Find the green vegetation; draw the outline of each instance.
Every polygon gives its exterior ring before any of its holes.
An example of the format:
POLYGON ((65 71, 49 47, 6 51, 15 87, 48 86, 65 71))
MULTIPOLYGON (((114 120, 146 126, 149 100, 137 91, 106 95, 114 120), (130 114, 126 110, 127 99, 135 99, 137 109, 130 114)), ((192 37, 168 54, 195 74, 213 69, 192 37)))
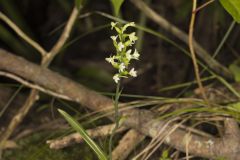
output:
POLYGON ((239 125, 240 119, 240 54, 239 40, 240 34, 240 0, 211 0, 207 1, 171 0, 166 1, 138 0, 110 0, 96 1, 76 0, 72 1, 62 0, 47 1, 35 0, 0 0, 0 130, 0 155, 0 159, 13 160, 102 160, 133 159, 157 159, 161 160, 184 159, 213 159, 220 156, 217 160, 227 159, 231 160, 240 155, 235 146, 240 146, 240 129, 239 125), (48 140, 59 140, 63 138, 63 148, 52 147, 48 140), (75 137, 68 139, 68 135, 75 132, 82 137, 81 142, 75 137), (17 146, 7 149, 8 140, 17 146), (225 145, 228 141, 238 143, 225 145), (203 157, 198 157, 202 153, 203 157))

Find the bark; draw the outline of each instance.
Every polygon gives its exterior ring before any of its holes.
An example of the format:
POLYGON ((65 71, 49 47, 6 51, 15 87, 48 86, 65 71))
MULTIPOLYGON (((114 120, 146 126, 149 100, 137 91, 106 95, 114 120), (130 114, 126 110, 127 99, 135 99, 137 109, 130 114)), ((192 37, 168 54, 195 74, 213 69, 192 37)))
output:
MULTIPOLYGON (((69 79, 55 72, 32 63, 24 59, 14 55, 4 50, 0 50, 0 70, 6 71, 23 78, 49 90, 65 95, 71 99, 75 102, 82 104, 83 106, 95 111, 100 111, 112 106, 112 100, 69 79)), ((189 147, 188 150, 189 154, 209 158, 223 157, 232 160, 237 160, 240 155, 240 148, 239 129, 237 123, 232 119, 227 119, 225 122, 225 128, 226 132, 223 137, 219 138, 211 138, 203 137, 199 135, 192 133, 189 134, 188 131, 178 128, 170 135, 166 138, 165 143, 179 150, 184 152, 186 147, 187 142, 189 147), (190 140, 185 136, 190 135, 190 140)), ((154 138, 165 124, 165 121, 156 119, 154 113, 150 111, 142 109, 129 109, 125 111, 121 111, 122 116, 127 117, 123 124, 126 126, 135 129, 141 133, 149 136, 154 138)), ((168 132, 173 126, 168 126, 164 132, 168 132)), ((114 119, 110 114, 109 119, 114 119)))

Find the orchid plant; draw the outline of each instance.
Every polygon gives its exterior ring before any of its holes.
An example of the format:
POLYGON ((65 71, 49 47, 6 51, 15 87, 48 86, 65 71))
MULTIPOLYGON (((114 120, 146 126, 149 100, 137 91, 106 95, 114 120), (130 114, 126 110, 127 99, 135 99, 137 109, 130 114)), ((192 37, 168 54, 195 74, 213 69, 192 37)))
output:
POLYGON ((135 32, 130 33, 126 33, 127 28, 130 27, 135 27, 135 23, 133 22, 128 23, 123 26, 119 26, 121 25, 117 23, 119 22, 111 22, 111 29, 115 29, 117 33, 117 35, 113 36, 111 36, 116 52, 115 54, 110 56, 111 57, 106 58, 106 61, 110 63, 113 67, 117 69, 118 73, 114 74, 113 79, 117 85, 116 89, 114 105, 115 117, 115 127, 112 132, 109 143, 109 159, 111 160, 112 159, 111 155, 112 151, 112 142, 113 136, 118 128, 119 128, 119 120, 120 122, 118 105, 120 94, 121 94, 120 87, 121 78, 128 78, 129 76, 133 77, 137 77, 137 72, 134 68, 130 68, 130 64, 131 60, 139 60, 140 55, 137 50, 133 46, 138 38, 137 37, 135 32))
POLYGON ((140 56, 137 50, 132 47, 135 43, 136 40, 138 39, 135 32, 133 32, 129 34, 125 33, 127 28, 131 26, 133 27, 135 26, 134 22, 128 23, 123 26, 124 27, 120 27, 116 26, 119 24, 116 22, 111 22, 112 29, 114 29, 117 31, 118 35, 114 36, 111 36, 111 38, 113 42, 113 44, 116 50, 116 54, 107 58, 106 57, 106 61, 110 63, 112 66, 118 70, 118 74, 117 72, 113 77, 114 81, 119 84, 120 78, 128 78, 128 76, 136 77, 137 75, 137 71, 133 68, 129 69, 130 62, 132 59, 139 60, 139 56, 140 56))

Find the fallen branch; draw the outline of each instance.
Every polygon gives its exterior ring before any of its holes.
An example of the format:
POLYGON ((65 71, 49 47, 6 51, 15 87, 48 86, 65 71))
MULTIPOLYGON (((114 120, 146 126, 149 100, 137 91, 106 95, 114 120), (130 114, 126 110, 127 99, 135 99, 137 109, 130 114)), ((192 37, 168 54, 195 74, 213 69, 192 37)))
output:
MULTIPOLYGON (((26 60, 3 50, 0 50, 0 69, 11 73, 28 80, 45 88, 60 93, 69 97, 74 101, 81 104, 86 107, 92 110, 97 111, 101 110, 108 107, 112 107, 112 100, 100 94, 66 78, 46 68, 41 67, 26 60)), ((239 151, 240 149, 240 136, 238 131, 239 129, 237 125, 235 125, 234 134, 230 129, 228 132, 227 128, 231 126, 230 123, 235 123, 234 120, 228 119, 225 123, 226 130, 227 130, 223 137, 219 138, 213 138, 203 137, 190 132, 192 138, 188 143, 189 147, 188 150, 189 154, 194 154, 192 155, 208 158, 224 157, 230 160, 236 160, 240 155, 239 151)), ((145 110, 134 109, 130 109, 126 111, 120 113, 126 118, 123 124, 127 126, 135 129, 140 132, 153 138, 157 136, 159 132, 164 125, 165 121, 156 120, 153 112, 145 110)), ((181 151, 185 152, 186 141, 185 143, 184 138, 187 134, 189 132, 183 129, 177 128, 172 134, 167 137, 164 143, 169 145, 181 151)), ((173 126, 168 126, 164 132, 168 132, 173 126)), ((239 85, 237 85, 235 89, 239 91, 239 85)), ((113 117, 108 117, 111 119, 113 117)))
MULTIPOLYGON (((47 142, 46 143, 50 145, 48 146, 52 149, 60 149, 71 145, 76 143, 80 143, 84 141, 84 140, 79 133, 73 133, 69 135, 58 139, 51 140, 47 140, 47 142)), ((106 136, 110 135, 115 125, 116 124, 109 124, 111 125, 106 125, 97 127, 93 129, 90 129, 86 130, 86 131, 91 138, 103 137, 106 136)), ((126 127, 121 127, 115 132, 118 133, 119 133, 127 129, 126 127)))
POLYGON ((113 150, 112 157, 113 160, 123 160, 127 159, 127 158, 132 151, 144 140, 146 136, 145 135, 140 133, 133 129, 132 129, 126 133, 119 142, 118 146, 113 150))
MULTIPOLYGON (((69 19, 65 27, 63 32, 58 40, 51 50, 47 53, 40 47, 39 46, 41 45, 36 45, 37 43, 33 41, 25 35, 24 34, 20 34, 21 37, 29 43, 36 48, 36 47, 41 49, 43 50, 39 50, 42 55, 42 59, 41 64, 42 67, 48 67, 48 66, 56 55, 57 55, 67 40, 71 32, 71 31, 80 11, 80 9, 75 6, 73 9, 69 19)), ((24 104, 14 116, 10 122, 10 123, 6 129, 2 135, 1 133, 0 144, 0 157, 1 159, 2 149, 5 143, 15 129, 22 121, 29 111, 32 105, 37 101, 39 97, 38 93, 39 91, 35 89, 32 89, 29 95, 24 104)), ((16 25, 10 25, 14 23, 12 21, 9 25, 18 29, 16 25)), ((15 31, 18 32, 22 31, 19 29, 15 31)), ((4 19, 4 14, 3 17, 4 19)))

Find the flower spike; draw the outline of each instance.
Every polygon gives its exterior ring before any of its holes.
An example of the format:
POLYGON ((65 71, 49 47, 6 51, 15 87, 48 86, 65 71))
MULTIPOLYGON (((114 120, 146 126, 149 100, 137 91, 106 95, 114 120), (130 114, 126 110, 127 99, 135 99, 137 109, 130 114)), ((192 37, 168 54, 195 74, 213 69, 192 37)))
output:
POLYGON ((118 22, 111 22, 111 29, 115 29, 117 31, 118 35, 109 37, 112 39, 114 47, 115 47, 116 51, 116 55, 110 57, 105 59, 105 60, 118 70, 118 74, 117 72, 113 77, 113 81, 114 79, 115 83, 119 83, 121 77, 122 78, 128 78, 128 76, 136 77, 137 75, 137 71, 133 68, 131 68, 130 72, 129 69, 130 62, 132 59, 139 60, 140 55, 137 50, 132 47, 132 46, 138 38, 135 32, 129 33, 125 33, 128 27, 134 27, 135 25, 135 23, 133 22, 125 24, 123 27, 119 27, 118 24, 118 22), (133 49, 135 51, 132 53, 133 49))

